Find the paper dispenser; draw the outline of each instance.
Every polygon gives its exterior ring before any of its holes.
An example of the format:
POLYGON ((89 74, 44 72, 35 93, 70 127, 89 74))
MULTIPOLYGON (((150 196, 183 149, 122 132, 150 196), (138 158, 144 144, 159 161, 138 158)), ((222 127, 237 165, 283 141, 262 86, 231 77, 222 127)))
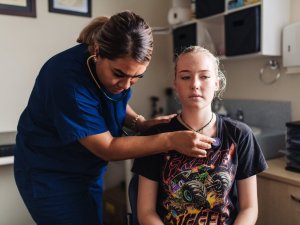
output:
POLYGON ((297 22, 286 26, 283 30, 283 66, 287 68, 286 74, 287 73, 300 73, 300 41, 299 43, 300 37, 300 22, 297 22))

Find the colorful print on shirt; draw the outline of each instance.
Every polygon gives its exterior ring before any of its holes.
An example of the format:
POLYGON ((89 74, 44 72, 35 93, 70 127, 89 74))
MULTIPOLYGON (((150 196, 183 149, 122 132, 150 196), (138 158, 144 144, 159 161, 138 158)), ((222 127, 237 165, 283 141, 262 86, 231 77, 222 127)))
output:
POLYGON ((213 150, 209 152, 208 157, 204 158, 192 158, 184 156, 180 154, 166 154, 164 157, 165 162, 162 175, 162 182, 163 188, 168 196, 163 202, 163 207, 169 212, 164 219, 165 224, 179 225, 184 224, 208 224, 225 224, 225 220, 229 215, 230 210, 233 206, 228 198, 228 194, 234 181, 234 176, 236 168, 231 161, 233 155, 236 149, 233 143, 229 149, 214 152, 213 150))

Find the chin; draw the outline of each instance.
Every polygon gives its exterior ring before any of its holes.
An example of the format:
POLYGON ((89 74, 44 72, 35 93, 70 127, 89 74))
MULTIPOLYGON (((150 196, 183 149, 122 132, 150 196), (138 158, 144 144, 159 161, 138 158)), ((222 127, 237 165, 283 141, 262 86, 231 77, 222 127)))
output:
POLYGON ((123 89, 116 89, 118 90, 115 89, 113 90, 109 90, 110 93, 115 94, 119 94, 123 92, 125 90, 123 89))

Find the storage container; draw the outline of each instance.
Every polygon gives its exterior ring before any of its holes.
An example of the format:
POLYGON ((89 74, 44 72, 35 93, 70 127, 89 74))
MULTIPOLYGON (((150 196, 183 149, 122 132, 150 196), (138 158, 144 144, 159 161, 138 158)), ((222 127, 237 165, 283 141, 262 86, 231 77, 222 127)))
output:
POLYGON ((196 5, 195 3, 196 9, 196 18, 202 18, 210 16, 215 14, 222 13, 224 12, 225 8, 225 0, 196 0, 196 5))
POLYGON ((261 19, 260 10, 260 6, 256 6, 247 9, 231 13, 225 16, 225 56, 232 56, 253 53, 259 52, 261 46, 260 39, 261 35, 260 26, 260 17, 261 19))
POLYGON ((300 172, 300 121, 296 121, 294 122, 290 122, 286 123, 286 141, 287 159, 287 164, 286 169, 294 171, 300 172))

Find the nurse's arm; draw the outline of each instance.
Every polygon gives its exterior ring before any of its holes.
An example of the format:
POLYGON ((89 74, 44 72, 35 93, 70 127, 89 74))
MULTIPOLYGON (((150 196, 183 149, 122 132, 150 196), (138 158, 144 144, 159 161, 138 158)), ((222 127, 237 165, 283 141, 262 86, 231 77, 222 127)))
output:
POLYGON ((202 157, 206 155, 206 149, 211 148, 212 138, 203 135, 192 131, 176 131, 174 132, 170 132, 147 136, 113 137, 109 132, 88 136, 79 140, 82 145, 97 156, 105 160, 110 161, 141 157, 144 156, 169 151, 174 149, 186 155, 194 157, 202 157))

